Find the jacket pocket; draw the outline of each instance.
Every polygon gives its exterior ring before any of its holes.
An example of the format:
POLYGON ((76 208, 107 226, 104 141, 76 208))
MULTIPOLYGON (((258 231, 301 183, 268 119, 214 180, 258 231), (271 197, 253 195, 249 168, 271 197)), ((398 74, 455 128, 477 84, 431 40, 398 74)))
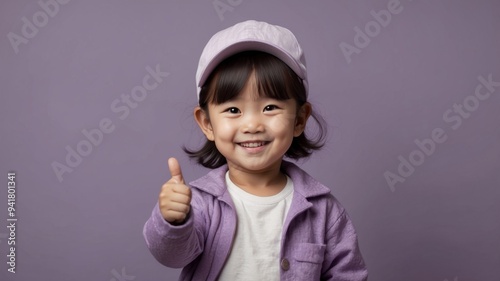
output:
POLYGON ((294 251, 293 257, 295 261, 295 265, 294 276, 298 278, 295 280, 320 280, 322 264, 324 260, 324 257, 326 246, 325 244, 301 243, 297 245, 294 251))

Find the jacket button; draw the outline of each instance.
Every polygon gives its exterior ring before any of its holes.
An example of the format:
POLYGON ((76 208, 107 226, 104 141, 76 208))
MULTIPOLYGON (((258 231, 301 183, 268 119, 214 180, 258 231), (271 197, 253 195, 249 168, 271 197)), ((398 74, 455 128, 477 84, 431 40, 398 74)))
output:
POLYGON ((289 259, 283 258, 281 262, 281 267, 284 271, 288 271, 290 267, 290 264, 288 260, 289 259))

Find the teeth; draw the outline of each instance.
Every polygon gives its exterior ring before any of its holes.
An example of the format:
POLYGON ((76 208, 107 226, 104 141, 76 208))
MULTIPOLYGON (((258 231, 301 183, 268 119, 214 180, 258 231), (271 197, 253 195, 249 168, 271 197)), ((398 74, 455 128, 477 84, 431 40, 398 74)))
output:
POLYGON ((252 148, 262 146, 264 145, 264 142, 256 142, 254 143, 241 143, 240 145, 244 147, 247 147, 252 148))

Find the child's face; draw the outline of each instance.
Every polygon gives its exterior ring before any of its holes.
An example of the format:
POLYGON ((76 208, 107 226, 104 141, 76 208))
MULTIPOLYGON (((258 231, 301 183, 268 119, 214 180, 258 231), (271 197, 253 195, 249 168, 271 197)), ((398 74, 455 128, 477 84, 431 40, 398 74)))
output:
POLYGON ((195 117, 202 130, 208 139, 214 142, 220 153, 226 158, 229 167, 254 173, 271 169, 279 169, 283 157, 290 146, 294 137, 299 136, 303 131, 311 110, 310 104, 307 103, 298 110, 296 101, 292 99, 284 100, 277 100, 266 97, 259 97, 255 78, 253 73, 244 88, 237 98, 218 105, 211 102, 208 106, 208 118, 203 110, 198 107, 195 111, 195 117))

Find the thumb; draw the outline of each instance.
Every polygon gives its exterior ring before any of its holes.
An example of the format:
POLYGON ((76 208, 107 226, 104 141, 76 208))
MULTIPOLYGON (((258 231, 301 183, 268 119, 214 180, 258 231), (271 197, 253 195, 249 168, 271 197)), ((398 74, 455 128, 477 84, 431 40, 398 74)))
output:
POLYGON ((177 159, 172 157, 168 159, 168 163, 169 169, 172 179, 174 179, 177 183, 181 183, 184 184, 184 180, 183 178, 181 169, 177 159))

